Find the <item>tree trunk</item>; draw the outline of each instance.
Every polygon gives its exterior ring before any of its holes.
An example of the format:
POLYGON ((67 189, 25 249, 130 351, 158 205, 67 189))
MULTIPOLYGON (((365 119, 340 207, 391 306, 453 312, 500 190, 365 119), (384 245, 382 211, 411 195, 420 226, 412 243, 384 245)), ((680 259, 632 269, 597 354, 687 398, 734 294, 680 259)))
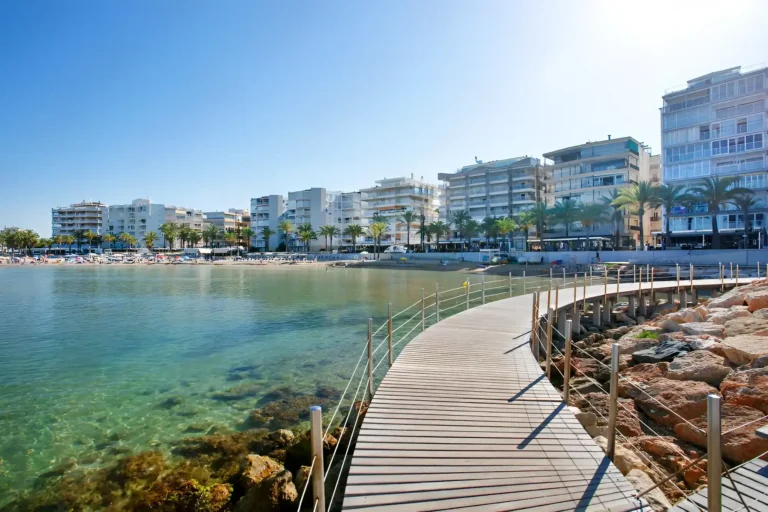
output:
POLYGON ((410 223, 407 227, 407 235, 406 252, 410 244, 410 223))
POLYGON ((638 212, 639 223, 640 237, 640 242, 641 248, 645 248, 644 231, 643 219, 644 215, 644 209, 639 207, 638 212))
POLYGON ((668 212, 665 221, 665 238, 666 248, 669 248, 671 245, 670 223, 670 220, 668 212))
POLYGON ((716 213, 711 214, 712 232, 712 249, 719 249, 720 245, 719 234, 717 224, 717 217, 716 213))

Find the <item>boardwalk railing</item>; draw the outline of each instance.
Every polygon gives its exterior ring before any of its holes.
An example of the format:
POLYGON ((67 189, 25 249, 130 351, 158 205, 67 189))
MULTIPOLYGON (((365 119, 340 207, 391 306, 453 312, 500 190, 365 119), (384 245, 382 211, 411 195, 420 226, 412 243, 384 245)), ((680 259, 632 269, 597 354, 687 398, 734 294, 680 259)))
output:
MULTIPOLYGON (((648 393, 631 380, 619 375, 619 343, 613 343, 611 347, 611 365, 606 364, 572 342, 573 325, 572 320, 566 320, 564 333, 553 325, 553 308, 547 307, 545 316, 542 311, 542 292, 534 292, 533 303, 531 349, 538 360, 544 359, 547 376, 551 377, 551 367, 555 369, 563 380, 563 400, 568 405, 571 392, 575 392, 589 408, 607 423, 604 434, 607 439, 607 454, 613 461, 615 453, 615 443, 617 434, 625 441, 628 448, 636 450, 640 458, 666 476, 652 486, 639 492, 638 498, 667 483, 673 485, 684 499, 697 491, 684 492, 673 480, 695 466, 707 464, 707 510, 722 510, 722 476, 726 476, 745 510, 749 510, 749 505, 731 474, 736 468, 729 468, 722 458, 722 439, 728 434, 751 427, 768 420, 768 415, 731 428, 725 432, 721 432, 721 396, 710 394, 707 399, 707 426, 706 431, 692 423, 648 393), (707 440, 707 452, 694 459, 683 453, 687 463, 672 473, 662 468, 638 449, 616 427, 619 407, 639 422, 646 431, 658 437, 663 437, 640 417, 638 413, 618 400, 619 381, 624 383, 693 429, 705 435, 707 440), (607 418, 591 400, 570 385, 572 370, 587 378, 585 373, 571 363, 574 350, 578 351, 581 357, 588 358, 610 373, 609 390, 605 389, 594 380, 595 385, 609 396, 609 412, 607 418), (563 358, 563 372, 552 362, 553 350, 563 358), (562 352, 556 345, 554 335, 565 341, 562 352)), ((676 290, 680 297, 681 308, 687 306, 687 292, 696 293, 696 282, 692 279, 680 285, 679 266, 674 278, 677 282, 676 290)), ((721 291, 725 284, 725 274, 729 275, 729 287, 738 285, 738 265, 733 273, 727 271, 724 265, 720 265, 718 274, 721 282, 721 291)), ((641 286, 641 300, 645 301, 645 293, 649 293, 650 302, 654 304, 653 289, 641 286)), ((627 289, 620 290, 617 286, 615 298, 617 302, 622 294, 627 295, 627 289)), ((575 306, 578 302, 577 295, 578 283, 573 283, 575 306)), ((654 269, 650 267, 646 272, 652 277, 646 283, 653 283, 654 269)), ((574 307, 576 317, 587 310, 574 307)), ((619 274, 614 280, 618 285, 622 278, 619 274)), ((694 502, 690 503, 700 510, 706 510, 694 502)), ((668 292, 667 300, 673 300, 673 295, 668 292)), ((611 279, 605 274, 604 278, 607 283, 611 279)), ((758 502, 759 498, 752 498, 752 503, 758 502)), ((608 300, 609 293, 605 293, 604 300, 608 300)), ((593 307, 599 308, 599 304, 593 302, 593 307)), ((759 278, 759 265, 755 271, 759 278)), ((691 266, 689 273, 693 275, 694 270, 691 266)), ((549 294, 546 302, 551 305, 549 294)), ((584 289, 583 300, 587 297, 584 289)))
MULTIPOLYGON (((534 292, 534 309, 532 319, 532 350, 536 343, 548 351, 546 376, 550 376, 552 348, 562 354, 551 342, 553 333, 566 338, 554 325, 562 294, 564 302, 572 294, 574 311, 578 311, 577 296, 582 291, 582 308, 586 302, 586 287, 603 284, 605 301, 614 296, 617 302, 621 294, 618 287, 623 283, 636 283, 642 288, 644 283, 650 283, 652 295, 655 281, 677 281, 677 292, 684 294, 689 290, 695 301, 694 276, 698 276, 696 268, 667 267, 667 272, 649 266, 633 265, 631 271, 626 266, 610 265, 586 266, 578 272, 566 272, 565 268, 551 269, 535 275, 509 276, 461 275, 462 285, 443 291, 435 284, 434 293, 427 295, 422 287, 420 299, 397 313, 393 313, 391 303, 387 305, 387 319, 375 329, 372 317, 367 320, 367 335, 356 364, 332 414, 323 431, 322 412, 319 407, 313 407, 311 413, 312 458, 310 476, 301 491, 298 509, 301 510, 310 484, 312 488, 312 509, 323 512, 332 508, 339 490, 346 462, 363 414, 379 383, 402 349, 413 337, 435 323, 452 315, 492 301, 534 292), (323 460, 322 445, 334 424, 339 426, 339 438, 327 462, 323 460), (539 304, 546 291, 548 304, 552 305, 554 299, 553 322, 539 322, 539 304), (332 483, 327 481, 334 461, 341 466, 332 483), (325 494, 326 489, 331 490, 329 499, 325 494), (347 442, 341 443, 341 437, 347 437, 347 442), (346 414, 342 410, 346 402, 346 414)), ((735 277, 738 283, 739 267, 728 269, 722 264, 714 272, 722 281, 735 277)), ((760 277, 760 264, 750 269, 742 269, 742 275, 746 272, 760 277)), ((697 269, 699 273, 714 274, 713 267, 697 269)), ((767 264, 763 275, 768 274, 767 264)))

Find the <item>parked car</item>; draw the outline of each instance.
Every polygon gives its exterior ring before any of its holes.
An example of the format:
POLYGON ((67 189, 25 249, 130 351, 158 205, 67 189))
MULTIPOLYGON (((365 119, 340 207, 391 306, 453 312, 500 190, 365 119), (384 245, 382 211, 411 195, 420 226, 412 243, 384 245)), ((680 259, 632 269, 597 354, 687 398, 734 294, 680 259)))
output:
POLYGON ((392 253, 405 254, 407 251, 405 247, 396 245, 393 245, 385 249, 384 253, 392 253))

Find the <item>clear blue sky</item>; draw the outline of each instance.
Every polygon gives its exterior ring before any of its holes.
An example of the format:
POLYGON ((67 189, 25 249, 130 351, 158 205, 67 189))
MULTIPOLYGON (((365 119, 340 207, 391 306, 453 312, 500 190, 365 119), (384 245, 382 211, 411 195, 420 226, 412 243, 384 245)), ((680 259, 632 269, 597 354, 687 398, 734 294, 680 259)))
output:
POLYGON ((612 136, 631 135, 660 150, 659 108, 663 91, 712 70, 768 61, 768 10, 760 0, 725 3, 691 2, 471 1, 291 2, 157 0, 132 1, 0 0, 0 227, 15 225, 50 235, 50 208, 86 199, 121 204, 138 197, 207 210, 247 207, 252 196, 318 186, 347 191, 370 185, 377 179, 412 174, 436 181, 438 172, 452 171, 477 157, 486 160, 533 154, 612 136))

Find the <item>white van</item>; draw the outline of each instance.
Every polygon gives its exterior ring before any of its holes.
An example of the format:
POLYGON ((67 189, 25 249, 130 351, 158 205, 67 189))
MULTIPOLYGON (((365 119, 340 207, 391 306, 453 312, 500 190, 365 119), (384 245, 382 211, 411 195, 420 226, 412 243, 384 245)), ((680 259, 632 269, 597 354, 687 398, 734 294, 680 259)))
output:
POLYGON ((407 251, 405 247, 396 245, 393 245, 384 250, 384 253, 396 253, 403 254, 407 253, 407 251))

